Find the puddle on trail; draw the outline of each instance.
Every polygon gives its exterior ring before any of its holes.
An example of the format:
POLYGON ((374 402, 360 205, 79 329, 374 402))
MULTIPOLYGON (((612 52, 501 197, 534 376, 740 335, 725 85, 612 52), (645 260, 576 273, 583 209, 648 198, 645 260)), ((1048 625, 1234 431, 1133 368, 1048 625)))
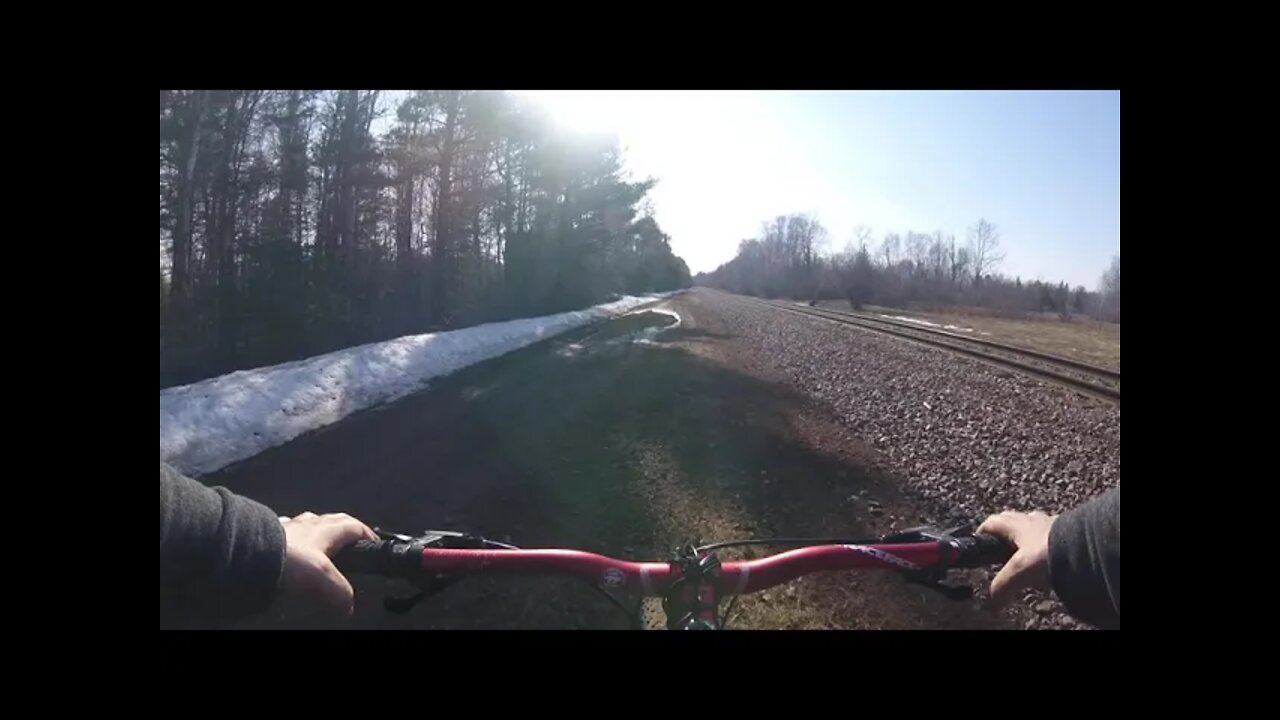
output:
POLYGON ((584 352, 606 347, 613 347, 632 344, 652 344, 660 332, 679 326, 681 318, 675 311, 664 309, 648 309, 630 313, 609 320, 596 327, 594 331, 587 335, 567 344, 559 350, 559 355, 572 356, 584 352))

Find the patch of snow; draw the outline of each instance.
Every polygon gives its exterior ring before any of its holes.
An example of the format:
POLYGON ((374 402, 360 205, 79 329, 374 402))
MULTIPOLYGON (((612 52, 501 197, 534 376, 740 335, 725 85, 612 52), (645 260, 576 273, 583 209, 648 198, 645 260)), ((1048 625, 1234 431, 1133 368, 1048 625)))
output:
POLYGON ((670 325, 647 327, 630 339, 637 344, 654 344, 654 339, 659 333, 679 327, 682 321, 678 313, 668 308, 662 308, 656 307, 637 312, 649 312, 666 315, 675 319, 670 325))
POLYGON ((884 314, 880 314, 880 317, 932 327, 941 327, 940 325, 922 319, 905 316, 892 316, 884 314))
POLYGON ((905 316, 892 316, 885 314, 879 314, 880 317, 935 328, 941 328, 949 330, 967 332, 974 332, 973 328, 962 327, 950 324, 943 325, 922 319, 905 316))
POLYGON ((349 348, 289 363, 242 371, 160 391, 160 457, 181 471, 193 475, 205 474, 289 441, 302 434, 336 422, 357 411, 402 398, 424 388, 429 381, 598 320, 605 319, 675 293, 663 293, 645 296, 630 296, 585 310, 480 325, 451 331, 410 336, 349 348))

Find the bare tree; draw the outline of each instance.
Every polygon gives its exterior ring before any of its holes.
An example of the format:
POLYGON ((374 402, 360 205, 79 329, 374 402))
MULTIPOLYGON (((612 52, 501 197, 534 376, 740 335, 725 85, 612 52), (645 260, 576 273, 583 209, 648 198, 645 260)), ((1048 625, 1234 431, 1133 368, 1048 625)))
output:
MULTIPOLYGON (((757 293, 759 288, 797 296, 805 287, 797 282, 814 279, 815 295, 828 300, 833 289, 838 287, 854 309, 873 303, 898 308, 914 301, 946 305, 962 304, 989 307, 1014 316, 1029 312, 1057 311, 1067 320, 1070 307, 1094 306, 1089 295, 1080 287, 1073 295, 1067 283, 1046 283, 1041 277, 1030 283, 1000 275, 995 265, 1003 258, 998 246, 998 233, 994 225, 984 219, 969 230, 970 242, 962 246, 954 235, 941 233, 925 234, 909 231, 902 237, 891 233, 876 247, 874 263, 866 229, 859 225, 840 253, 815 259, 813 276, 797 275, 798 255, 788 255, 788 215, 763 226, 764 240, 743 241, 737 257, 712 272, 700 274, 698 282, 739 292, 757 293)), ((1118 263, 1102 282, 1103 292, 1114 286, 1116 294, 1108 318, 1118 322, 1118 263)))
POLYGON ((884 264, 886 268, 891 268, 895 263, 895 259, 899 257, 901 249, 901 241, 899 235, 895 233, 891 233, 886 235, 882 242, 880 249, 880 254, 884 259, 884 264))
POLYGON ((908 257, 913 263, 913 274, 918 277, 923 277, 927 273, 930 236, 926 234, 920 234, 909 231, 906 236, 906 244, 908 257))
POLYGON ((948 254, 948 259, 950 267, 950 281, 957 289, 963 285, 971 259, 969 249, 965 247, 957 247, 954 235, 949 237, 948 254))
POLYGON ((852 245, 857 248, 866 247, 872 239, 872 230, 867 226, 860 224, 854 227, 853 232, 853 240, 852 245))
POLYGON ((934 280, 939 281, 944 278, 948 264, 947 254, 947 247, 943 237, 942 232, 939 230, 934 233, 929 246, 929 260, 930 268, 934 280))
POLYGON ((1116 255, 1113 259, 1109 268, 1102 278, 1100 288, 1103 293, 1118 299, 1120 294, 1120 256, 1116 255))
POLYGON ((984 219, 980 219, 977 224, 969 229, 970 259, 973 267, 975 283, 980 282, 982 277, 995 268, 1004 259, 1005 255, 999 248, 999 234, 995 225, 984 219))
POLYGON ((810 218, 810 237, 809 241, 811 254, 809 265, 811 266, 817 258, 825 253, 830 243, 829 232, 815 217, 810 218))
MULTIPOLYGON (((816 255, 819 231, 820 226, 815 219, 807 215, 800 214, 790 216, 787 221, 786 230, 786 245, 790 261, 794 264, 799 264, 807 270, 812 268, 816 255)), ((825 239, 825 229, 823 233, 825 239)))
POLYGON ((1100 280, 1099 289, 1101 297, 1099 307, 1100 318, 1118 322, 1120 315, 1120 256, 1116 255, 1113 259, 1111 264, 1100 280))

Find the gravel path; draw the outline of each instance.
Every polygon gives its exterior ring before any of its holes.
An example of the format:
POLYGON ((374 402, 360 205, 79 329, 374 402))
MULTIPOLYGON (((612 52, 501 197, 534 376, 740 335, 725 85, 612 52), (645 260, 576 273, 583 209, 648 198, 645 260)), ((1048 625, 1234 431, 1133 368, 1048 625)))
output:
MULTIPOLYGON (((1041 509, 1053 513, 1068 509, 1120 482, 1120 408, 1036 380, 957 355, 814 318, 803 317, 714 291, 697 290, 701 302, 716 312, 760 362, 800 390, 832 406, 848 426, 881 455, 884 468, 899 478, 904 492, 917 499, 939 520, 975 518, 1006 509, 1041 509)), ((1028 596, 1036 615, 1027 621, 1028 627, 1071 626, 1055 603, 1028 596)))

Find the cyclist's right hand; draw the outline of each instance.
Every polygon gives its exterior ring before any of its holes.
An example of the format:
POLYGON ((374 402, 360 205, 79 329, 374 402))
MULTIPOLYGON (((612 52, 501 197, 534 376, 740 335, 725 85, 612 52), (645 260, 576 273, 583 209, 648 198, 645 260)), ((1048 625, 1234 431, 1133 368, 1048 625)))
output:
POLYGON ((994 607, 1002 607, 1015 597, 1019 591, 1030 588, 1046 591, 1051 590, 1048 569, 1048 547, 1051 528, 1057 516, 1051 516, 1039 511, 1028 513, 1008 511, 988 517, 978 529, 978 533, 989 534, 1002 538, 1016 547, 1016 552, 997 574, 991 585, 991 601, 994 607))

